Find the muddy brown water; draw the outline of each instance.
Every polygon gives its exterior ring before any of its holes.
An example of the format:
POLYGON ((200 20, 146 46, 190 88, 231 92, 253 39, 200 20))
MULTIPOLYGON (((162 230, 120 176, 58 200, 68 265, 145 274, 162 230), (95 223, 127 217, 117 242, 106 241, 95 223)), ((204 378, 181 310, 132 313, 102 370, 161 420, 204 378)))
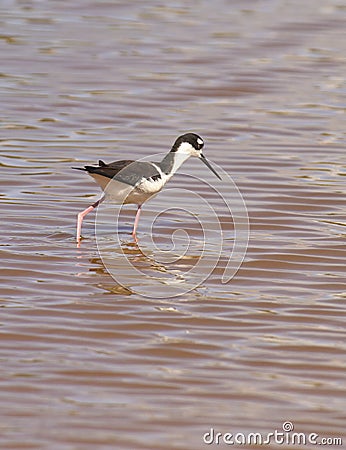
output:
MULTIPOLYGON (((345 67, 345 4, 340 0, 179 1, 171 2, 51 2, 2 0, 1 5, 1 73, 0 84, 2 115, 1 142, 1 312, 0 317, 1 395, 0 449, 70 450, 99 449, 161 450, 227 448, 227 444, 205 443, 202 436, 212 428, 219 433, 271 433, 291 421, 296 432, 346 440, 345 433, 345 67), (205 154, 232 179, 245 202, 250 226, 248 249, 238 272, 226 283, 221 282, 236 240, 241 238, 241 248, 232 257, 241 259, 247 235, 235 234, 234 219, 219 194, 225 187, 199 161, 189 160, 163 193, 145 205, 139 229, 139 248, 131 240, 130 231, 135 209, 129 206, 120 214, 118 230, 100 214, 90 214, 84 223, 82 246, 75 248, 75 214, 97 199, 100 190, 87 176, 70 168, 103 160, 146 157, 167 151, 178 134, 194 130, 206 139, 205 154), (160 261, 161 252, 183 252, 185 257, 160 261)), ((235 211, 237 195, 231 190, 225 202, 235 211)), ((272 444, 272 448, 289 448, 288 444, 272 444)), ((250 448, 236 443, 232 448, 250 448)))

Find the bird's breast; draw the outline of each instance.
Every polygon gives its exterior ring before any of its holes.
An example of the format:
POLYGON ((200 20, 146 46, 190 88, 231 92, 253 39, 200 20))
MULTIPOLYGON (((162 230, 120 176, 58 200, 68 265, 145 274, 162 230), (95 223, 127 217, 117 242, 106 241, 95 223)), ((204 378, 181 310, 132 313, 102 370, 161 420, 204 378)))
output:
POLYGON ((151 178, 144 178, 136 185, 136 189, 141 192, 145 194, 153 194, 159 192, 164 186, 168 180, 168 177, 164 174, 160 175, 162 176, 151 178))

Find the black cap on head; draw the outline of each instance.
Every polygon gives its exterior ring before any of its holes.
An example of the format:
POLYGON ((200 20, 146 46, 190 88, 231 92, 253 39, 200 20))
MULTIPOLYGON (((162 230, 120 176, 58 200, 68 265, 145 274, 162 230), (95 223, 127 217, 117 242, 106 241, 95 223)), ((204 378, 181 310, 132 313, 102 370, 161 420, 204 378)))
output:
POLYGON ((194 133, 187 133, 177 138, 171 150, 171 152, 176 152, 181 144, 184 142, 188 142, 189 143, 197 150, 201 150, 204 146, 204 142, 202 138, 196 134, 194 133))

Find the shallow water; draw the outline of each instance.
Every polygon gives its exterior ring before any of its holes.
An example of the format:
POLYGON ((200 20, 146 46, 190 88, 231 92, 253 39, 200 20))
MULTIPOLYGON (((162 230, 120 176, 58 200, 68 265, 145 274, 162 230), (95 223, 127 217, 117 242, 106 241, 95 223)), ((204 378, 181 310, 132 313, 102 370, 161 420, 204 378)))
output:
POLYGON ((52 2, 4 0, 1 5, 1 67, 0 90, 2 99, 1 160, 2 210, 1 257, 1 402, 3 417, 0 427, 0 449, 204 449, 203 436, 212 427, 222 433, 272 432, 291 420, 295 431, 342 438, 345 430, 345 103, 345 7, 340 0, 290 1, 281 0, 192 2, 178 1, 166 5, 151 1, 135 5, 127 2, 52 2), (135 207, 120 209, 105 205, 85 219, 81 248, 75 248, 75 215, 98 198, 99 189, 86 174, 70 169, 102 159, 108 162, 129 157, 159 159, 178 135, 188 131, 198 132, 206 141, 205 154, 224 175, 221 183, 198 161, 190 159, 161 194, 143 206, 136 247, 130 236, 135 207), (118 234, 114 221, 119 211, 118 234))

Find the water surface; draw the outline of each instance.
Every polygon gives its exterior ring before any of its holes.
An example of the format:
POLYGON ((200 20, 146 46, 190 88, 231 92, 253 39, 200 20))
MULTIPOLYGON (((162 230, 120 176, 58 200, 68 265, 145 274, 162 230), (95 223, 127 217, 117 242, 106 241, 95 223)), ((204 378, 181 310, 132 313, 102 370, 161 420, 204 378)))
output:
MULTIPOLYGON (((2 221, 1 246, 1 403, 3 414, 0 429, 1 449, 133 449, 204 449, 203 435, 212 427, 221 432, 272 432, 291 420, 297 432, 317 433, 322 437, 342 437, 345 429, 345 101, 345 7, 340 0, 290 1, 176 1, 167 5, 151 1, 135 5, 127 2, 24 2, 5 0, 1 7, 1 73, 0 86, 2 111, 1 148, 2 221), (70 168, 103 160, 108 162, 131 157, 137 159, 167 152, 175 138, 186 131, 198 132, 206 141, 205 154, 231 177, 245 200, 250 226, 250 238, 245 258, 237 274, 226 285, 221 281, 236 239, 234 221, 219 193, 224 188, 200 161, 189 160, 163 193, 144 207, 139 229, 139 248, 131 241, 130 231, 136 208, 128 207, 120 214, 118 234, 110 222, 97 221, 103 231, 95 238, 95 215, 90 214, 85 221, 81 248, 75 246, 75 215, 97 199, 100 189, 85 175, 70 168), (162 250, 172 250, 172 233, 176 229, 184 229, 173 240, 181 250, 188 234, 190 244, 184 259, 161 262, 152 241, 162 250), (199 271, 186 275, 198 262, 205 249, 202 271, 212 269, 207 279, 189 289, 199 271), (132 273, 124 263, 124 255, 141 274, 132 273), (108 273, 107 266, 123 283, 116 282, 108 273), (177 286, 186 292, 175 298, 177 286), (207 241, 202 229, 210 230, 207 241), (193 209, 203 204, 199 215, 193 209)), ((226 199, 237 213, 236 196, 226 199)))

